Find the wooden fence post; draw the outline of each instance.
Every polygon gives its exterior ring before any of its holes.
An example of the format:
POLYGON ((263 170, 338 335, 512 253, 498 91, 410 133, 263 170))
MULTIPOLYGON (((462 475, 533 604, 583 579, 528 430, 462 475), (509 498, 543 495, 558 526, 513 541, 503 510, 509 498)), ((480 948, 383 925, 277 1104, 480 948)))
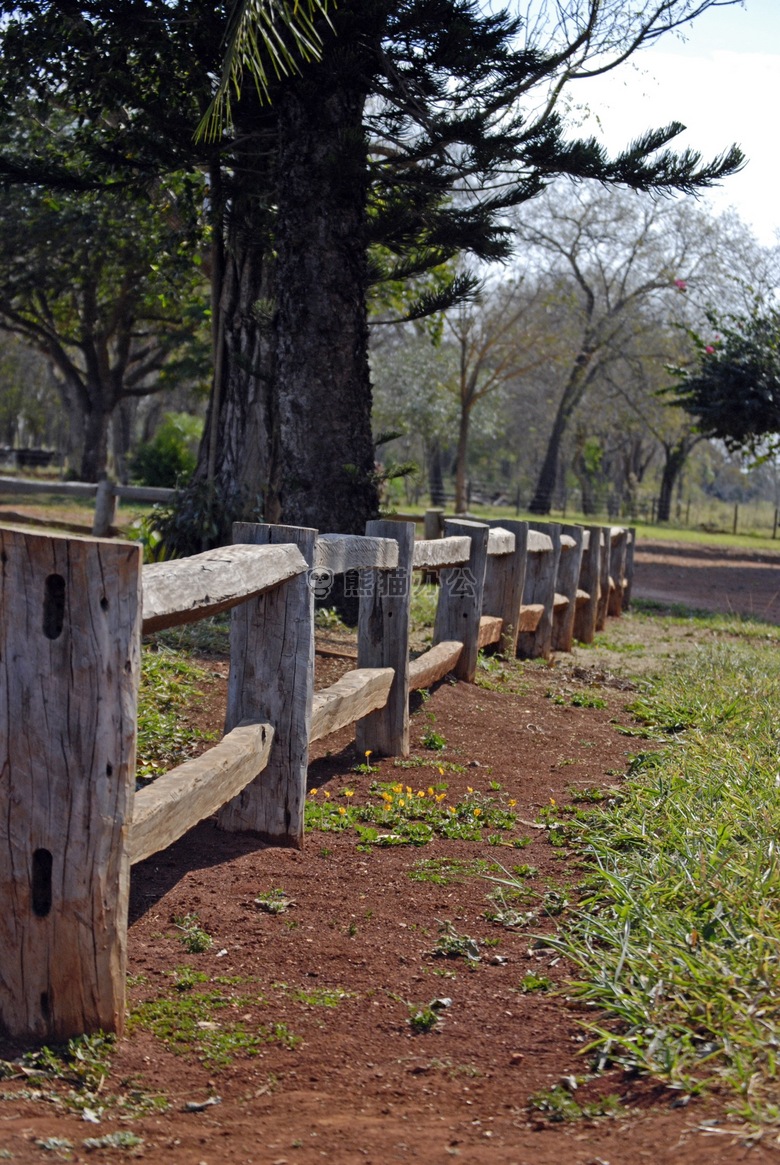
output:
POLYGON ((561 527, 562 533, 574 540, 574 546, 562 547, 556 579, 556 590, 568 599, 568 604, 560 618, 554 620, 552 646, 555 651, 571 652, 574 633, 574 625, 576 614, 577 593, 583 552, 584 529, 577 525, 565 525, 561 527))
POLYGON ((371 570, 371 592, 360 596, 358 632, 358 668, 394 668, 395 674, 386 705, 356 722, 356 741, 358 753, 363 754, 368 750, 378 755, 407 757, 409 752, 409 641, 415 524, 379 520, 367 522, 366 535, 372 537, 393 538, 398 542, 399 554, 398 567, 392 570, 371 570))
POLYGON ((588 598, 578 610, 575 617, 574 636, 580 642, 590 644, 594 639, 600 590, 601 557, 602 553, 601 540, 601 526, 591 526, 587 528, 588 538, 588 545, 583 554, 580 573, 580 582, 582 590, 588 594, 588 598))
POLYGON ((434 645, 446 641, 461 641, 465 646, 452 672, 459 679, 472 683, 476 674, 479 632, 486 568, 489 528, 486 524, 466 520, 446 519, 444 523, 444 537, 468 535, 471 539, 471 550, 468 564, 443 570, 440 574, 440 588, 434 627, 434 645))
MULTIPOLYGON (((266 593, 234 607, 231 616, 231 658, 225 731, 230 731, 244 720, 269 722, 275 730, 269 763, 254 781, 219 812, 218 826, 230 832, 255 831, 274 843, 302 848, 303 840, 309 731, 311 726, 314 656, 314 597, 307 574, 301 574, 266 593)), ((312 569, 317 530, 264 524, 236 523, 233 528, 233 543, 260 545, 294 543, 312 569)))
POLYGON ((424 519, 424 538, 427 540, 437 539, 442 537, 443 529, 443 516, 445 512, 443 508, 436 507, 425 510, 424 519))
POLYGON ((628 609, 630 605, 633 581, 634 569, 634 560, 636 537, 636 527, 630 527, 628 530, 628 536, 626 548, 625 565, 625 584, 623 592, 623 609, 628 609))
POLYGON ((490 528, 501 527, 515 534, 515 552, 508 555, 489 555, 487 560, 482 608, 482 614, 497 616, 502 619, 502 629, 499 650, 511 658, 515 658, 520 622, 520 611, 526 574, 528 521, 504 520, 489 521, 490 528))
POLYGON ((546 534, 552 540, 552 551, 529 555, 524 592, 523 604, 540 604, 545 608, 535 631, 520 633, 517 653, 520 658, 549 658, 552 651, 552 634, 554 613, 555 585, 560 554, 560 525, 555 523, 542 523, 530 522, 528 528, 546 534))
POLYGON ((620 617, 623 607, 623 596, 628 532, 626 528, 611 531, 610 575, 615 586, 610 592, 607 614, 612 617, 620 617))
POLYGON ((599 527, 600 552, 601 558, 600 564, 599 595, 597 609, 595 630, 599 632, 605 629, 610 595, 611 527, 599 527))
POLYGON ((0 529, 0 875, 0 1026, 12 1036, 57 1040, 99 1030, 121 1032, 124 1020, 129 863, 127 839, 133 804, 141 621, 141 549, 136 545, 30 534, 0 529))
POLYGON ((92 532, 95 537, 108 537, 116 521, 118 500, 114 487, 114 483, 105 477, 97 484, 92 532))

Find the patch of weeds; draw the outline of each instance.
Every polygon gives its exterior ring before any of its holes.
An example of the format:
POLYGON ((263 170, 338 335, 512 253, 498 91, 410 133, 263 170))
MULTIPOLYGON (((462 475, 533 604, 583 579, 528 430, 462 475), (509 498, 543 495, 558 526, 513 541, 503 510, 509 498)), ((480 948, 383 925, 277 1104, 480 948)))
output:
POLYGON ((619 1096, 611 1095, 592 1101, 577 1102, 576 1095, 571 1089, 559 1084, 547 1091, 540 1092, 530 1097, 528 1106, 532 1111, 543 1114, 551 1123, 555 1123, 600 1117, 617 1115, 621 1110, 621 1102, 619 1096))
POLYGON ((553 981, 546 976, 537 974, 533 972, 529 972, 524 976, 519 985, 519 991, 523 993, 546 993, 553 989, 554 985, 553 981))
POLYGON ((206 734, 186 722, 184 711, 188 703, 201 694, 196 685, 206 679, 206 672, 192 664, 181 655, 162 647, 145 645, 141 657, 141 674, 139 694, 137 749, 137 782, 142 785, 183 762, 193 755, 198 742, 213 739, 213 734, 206 734))
POLYGON ((215 991, 193 991, 181 994, 175 999, 160 998, 142 1003, 131 1014, 128 1025, 130 1032, 136 1027, 144 1027, 177 1055, 193 1054, 212 1071, 229 1066, 237 1055, 255 1056, 265 1045, 274 1044, 291 1050, 301 1042, 284 1024, 276 1023, 247 1026, 244 1021, 236 1021, 232 1018, 236 1010, 256 1006, 258 999, 215 991))
POLYGON ((176 968, 172 973, 174 977, 174 986, 177 991, 182 992, 189 991, 193 989, 198 985, 209 981, 209 976, 202 972, 197 971, 192 967, 188 965, 184 965, 176 968))
POLYGON ((254 904, 259 911, 275 915, 284 913, 297 903, 282 888, 272 888, 272 889, 260 895, 254 899, 254 904))
POLYGON ((564 691, 557 691, 553 689, 547 689, 546 696, 554 704, 558 706, 569 706, 581 708, 603 709, 607 707, 607 702, 601 697, 588 692, 576 692, 571 695, 564 691))
POLYGON ((561 890, 551 889, 544 893, 541 904, 541 908, 544 913, 552 917, 560 915, 567 909, 570 904, 565 892, 561 890))
POLYGON ((354 997, 354 993, 336 987, 332 988, 293 988, 284 983, 274 983, 272 988, 282 991, 295 1001, 313 1007, 335 1008, 345 1000, 354 997))
POLYGON ((473 859, 467 860, 443 858, 432 858, 418 860, 411 870, 407 871, 408 875, 413 881, 428 882, 439 885, 448 885, 462 882, 466 877, 475 876, 481 876, 501 868, 495 863, 488 862, 483 859, 473 859))
POLYGON ((501 926, 509 930, 516 930, 527 926, 538 917, 535 910, 523 910, 509 899, 507 892, 502 887, 497 887, 489 897, 490 906, 483 913, 483 917, 488 921, 501 926))
POLYGON ((607 702, 604 698, 593 695, 587 692, 578 692, 573 695, 570 700, 571 706, 581 708, 602 709, 607 707, 607 702))
POLYGON ((427 1033, 436 1028, 440 1018, 438 1010, 431 1005, 426 1004, 424 1005, 409 1005, 410 1014, 408 1022, 413 1032, 417 1034, 427 1033))
POLYGON ((446 747, 446 739, 431 727, 426 732, 421 739, 422 746, 431 751, 443 751, 446 747))
POLYGON ((598 633, 594 645, 595 646, 614 653, 642 655, 645 651, 645 645, 628 641, 624 642, 609 639, 598 633))
POLYGON ((118 1130, 99 1137, 86 1138, 82 1142, 83 1147, 88 1150, 108 1149, 113 1148, 122 1149, 137 1148, 144 1144, 143 1138, 128 1130, 118 1130))
MULTIPOLYGON (((435 768, 442 777, 446 772, 459 774, 465 772, 465 766, 438 758, 425 757, 413 755, 405 759, 394 759, 393 768, 402 769, 435 768)), ((435 786, 440 791, 447 788, 445 784, 435 786)))
POLYGON ((320 607, 315 610, 314 620, 315 625, 318 629, 331 631, 350 632, 351 630, 342 620, 336 608, 330 608, 320 607))
POLYGON ((364 761, 354 765, 352 771, 364 775, 368 775, 378 771, 378 768, 370 764, 370 757, 372 754, 372 750, 366 750, 364 754, 364 761))
POLYGON ((174 924, 181 933, 178 938, 189 954, 203 953, 213 947, 213 938, 200 925, 200 921, 196 913, 192 913, 174 919, 174 924))
POLYGON ((69 1154, 70 1150, 74 1148, 74 1143, 66 1138, 58 1137, 36 1138, 34 1144, 43 1150, 60 1154, 65 1153, 69 1154))
POLYGON ((607 801, 614 802, 617 790, 613 789, 603 789, 596 787, 588 787, 584 788, 572 788, 567 790, 573 803, 585 803, 598 804, 607 801))
POLYGON ((483 794, 469 787, 466 794, 454 805, 447 805, 446 783, 416 789, 400 782, 374 783, 370 786, 368 803, 354 804, 352 790, 342 791, 347 804, 342 804, 325 789, 321 798, 319 789, 310 790, 305 809, 305 828, 339 832, 352 828, 357 832, 360 847, 427 844, 434 836, 480 842, 486 829, 511 830, 516 820, 514 809, 516 802, 483 794))
POLYGON ((480 961, 479 944, 475 939, 457 932, 451 921, 440 921, 438 927, 439 935, 434 947, 429 953, 432 957, 452 959, 463 958, 472 963, 480 961))
POLYGON ((23 1065, 48 1078, 63 1081, 89 1093, 98 1092, 102 1087, 110 1069, 110 1058, 117 1042, 114 1035, 100 1032, 73 1038, 64 1045, 50 1047, 45 1046, 35 1051, 26 1053, 22 1058, 23 1065))

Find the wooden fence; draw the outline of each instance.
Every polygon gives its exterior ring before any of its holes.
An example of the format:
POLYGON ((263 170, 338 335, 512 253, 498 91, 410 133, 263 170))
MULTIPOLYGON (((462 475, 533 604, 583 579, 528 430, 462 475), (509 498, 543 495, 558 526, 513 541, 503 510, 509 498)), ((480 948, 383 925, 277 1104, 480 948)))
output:
POLYGON ((0 529, 1 594, 0 613, 0 1026, 13 1037, 59 1039, 94 1030, 122 1031, 124 1019, 127 916, 130 868, 214 813, 225 831, 252 831, 275 844, 302 846, 309 743, 355 722, 358 751, 401 756, 409 753, 409 692, 430 686, 449 673, 472 682, 479 649, 495 643, 505 652, 531 658, 570 648, 573 634, 588 642, 609 613, 617 616, 630 593, 632 536, 629 530, 447 520, 441 537, 415 541, 414 524, 385 520, 369 523, 365 536, 317 535, 316 530, 238 523, 233 545, 178 561, 142 566, 139 545, 0 529), (135 792, 135 757, 141 634, 206 617, 232 607, 226 731, 221 743, 135 792), (314 693, 314 592, 345 571, 360 594, 357 668, 325 690, 314 693), (408 646, 413 571, 438 572, 440 585, 432 648, 411 661, 408 646))

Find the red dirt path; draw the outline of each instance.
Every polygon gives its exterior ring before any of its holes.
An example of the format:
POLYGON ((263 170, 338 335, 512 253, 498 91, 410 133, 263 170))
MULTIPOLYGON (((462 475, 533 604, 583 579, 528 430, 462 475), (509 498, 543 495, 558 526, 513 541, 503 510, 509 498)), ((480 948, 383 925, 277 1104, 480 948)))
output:
MULTIPOLYGON (((530 970, 561 983, 571 971, 523 930, 509 931, 484 919, 490 884, 475 875, 445 886, 409 878, 419 861, 442 857, 532 864, 539 871, 528 883, 532 900, 547 889, 576 882, 577 871, 543 831, 521 823, 509 836, 531 839, 523 850, 443 839, 424 846, 357 851, 354 834, 309 834, 304 852, 266 848, 250 836, 225 835, 208 822, 133 871, 129 945, 130 1005, 162 996, 176 1000, 172 970, 188 963, 230 1000, 209 1022, 222 1025, 240 1020, 250 1032, 262 1025, 283 1024, 302 1041, 291 1050, 269 1042, 256 1057, 239 1052, 228 1067, 202 1063, 195 1048, 180 1056, 140 1026, 121 1040, 101 1096, 105 1109, 99 1124, 85 1123, 61 1102, 69 1086, 26 1077, 0 1081, 0 1152, 17 1162, 126 1160, 129 1150, 84 1148, 83 1139, 129 1128, 144 1139, 138 1155, 173 1165, 314 1165, 418 1161, 438 1165, 454 1160, 483 1165, 629 1165, 642 1162, 696 1165, 776 1160, 776 1144, 748 1146, 716 1097, 679 1107, 679 1098, 656 1084, 612 1071, 592 1078, 577 1091, 578 1098, 620 1097, 619 1115, 552 1125, 528 1101, 569 1075, 588 1075, 579 1023, 586 1013, 564 997, 521 993, 519 984, 530 970), (479 963, 432 958, 440 920, 481 942, 479 963), (452 1000, 436 1030, 415 1036, 408 1023, 409 1008, 445 996, 452 1000), (112 1099, 135 1092, 164 1095, 168 1111, 124 1119, 112 1099), (193 913, 215 941, 206 953, 186 954, 174 920, 193 913), (279 916, 259 912, 253 900, 279 886, 295 903, 279 916), (323 989, 346 992, 334 1008, 315 1002, 323 989), (37 1140, 65 1138, 73 1147, 42 1149, 37 1140), (185 1105, 220 1098, 198 1112, 185 1105)), ((445 778, 451 804, 470 787, 515 801, 520 819, 532 823, 541 807, 566 802, 574 789, 618 783, 632 745, 611 720, 626 722, 630 691, 564 657, 554 667, 527 665, 516 693, 444 683, 413 716, 413 751, 427 767, 403 769, 384 759, 373 776, 359 775, 348 731, 321 743, 311 766, 310 783, 337 800, 347 787, 362 799, 372 778, 421 788, 445 778), (606 700, 604 709, 555 704, 547 694, 587 689, 606 700), (427 752, 419 742, 431 722, 448 744, 442 755, 427 752), (464 766, 463 772, 437 773, 440 760, 464 766)), ((773 588, 779 561, 712 559, 704 552, 639 546, 634 594, 707 606, 727 598, 725 609, 780 616, 773 588)), ((211 661, 212 674, 199 713, 200 722, 219 723, 224 693, 221 664, 211 661)), ((320 682, 329 682, 340 663, 320 659, 320 682)), ((4 1044, 0 1056, 11 1061, 24 1049, 4 1044)))

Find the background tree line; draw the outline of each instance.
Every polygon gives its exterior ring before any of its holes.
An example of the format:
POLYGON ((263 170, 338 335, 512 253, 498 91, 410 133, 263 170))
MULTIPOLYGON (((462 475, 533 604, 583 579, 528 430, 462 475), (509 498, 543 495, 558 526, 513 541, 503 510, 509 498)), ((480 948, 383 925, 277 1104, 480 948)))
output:
MULTIPOLYGON (((601 255, 591 266, 579 243, 598 231, 576 222, 589 203, 585 186, 690 193, 728 176, 743 163, 736 147, 711 161, 669 148, 681 126, 645 130, 613 158, 595 140, 572 137, 559 108, 566 86, 609 67, 722 0, 577 0, 553 18, 549 9, 484 13, 466 0, 386 0, 340 5, 335 14, 305 9, 316 59, 260 84, 224 88, 226 43, 240 72, 253 61, 236 53, 236 28, 255 28, 267 5, 205 6, 198 0, 134 5, 126 0, 99 0, 87 6, 31 2, 4 6, 0 32, 0 193, 5 224, 0 272, 2 327, 38 347, 52 366, 86 477, 104 472, 113 423, 115 470, 121 472, 132 416, 152 411, 138 402, 174 383, 185 391, 209 381, 208 405, 194 473, 167 534, 179 549, 227 537, 231 518, 260 516, 340 530, 361 530, 380 502, 369 362, 369 332, 385 334, 375 345, 378 385, 383 351, 417 343, 419 328, 440 339, 434 355, 419 349, 434 384, 445 383, 440 361, 457 360, 457 484, 461 499, 475 442, 489 449, 491 415, 499 437, 519 427, 507 465, 536 464, 525 439, 535 431, 544 446, 532 508, 549 509, 571 432, 609 374, 629 409, 626 368, 650 366, 639 338, 661 328, 662 303, 688 261, 687 251, 646 261, 655 219, 650 209, 624 284, 601 255), (526 391, 525 417, 507 420, 506 393, 532 383, 546 398, 526 391), (583 183, 579 194, 541 194, 560 175, 583 183), (215 114, 213 98, 220 77, 222 98, 231 94, 229 119, 215 114), (503 272, 484 276, 485 265, 501 261, 503 272), (522 264, 510 257, 520 241, 522 264)), ((447 437, 440 408, 432 403, 424 421, 433 476, 443 478, 447 437)), ((577 462, 584 482, 598 458, 597 436, 582 430, 577 462)))

